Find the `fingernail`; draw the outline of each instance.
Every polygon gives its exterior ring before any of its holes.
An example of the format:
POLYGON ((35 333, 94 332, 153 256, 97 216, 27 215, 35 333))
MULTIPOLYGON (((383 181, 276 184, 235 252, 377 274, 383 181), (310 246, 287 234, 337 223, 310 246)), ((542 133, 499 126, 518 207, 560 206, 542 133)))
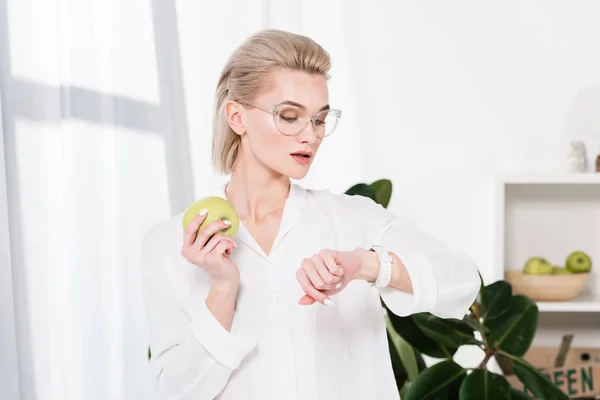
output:
POLYGON ((200 216, 204 216, 208 211, 206 208, 201 211, 200 212, 198 215, 200 216))
POLYGON ((231 225, 231 221, 227 220, 223 220, 223 223, 227 225, 231 225))
POLYGON ((233 243, 235 249, 237 247, 237 243, 235 241, 233 243))
POLYGON ((327 306, 333 306, 334 304, 334 302, 328 298, 324 300, 324 304, 327 306))
POLYGON ((342 283, 340 282, 338 282, 335 287, 335 289, 339 289, 342 285, 342 283))

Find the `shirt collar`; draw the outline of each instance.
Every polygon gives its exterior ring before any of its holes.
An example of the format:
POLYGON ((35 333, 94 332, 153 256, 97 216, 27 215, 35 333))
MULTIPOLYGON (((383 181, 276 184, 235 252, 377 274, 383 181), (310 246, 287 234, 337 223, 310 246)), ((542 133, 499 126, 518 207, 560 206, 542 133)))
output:
MULTIPOLYGON (((275 239, 269 255, 265 253, 245 227, 241 220, 238 231, 234 237, 234 239, 242 241, 262 257, 268 260, 278 249, 286 235, 294 226, 299 220, 308 207, 308 194, 307 190, 297 183, 290 182, 290 190, 285 203, 281 221, 280 228, 275 239)), ((225 188, 229 182, 225 182, 221 188, 221 196, 226 199, 225 188)))

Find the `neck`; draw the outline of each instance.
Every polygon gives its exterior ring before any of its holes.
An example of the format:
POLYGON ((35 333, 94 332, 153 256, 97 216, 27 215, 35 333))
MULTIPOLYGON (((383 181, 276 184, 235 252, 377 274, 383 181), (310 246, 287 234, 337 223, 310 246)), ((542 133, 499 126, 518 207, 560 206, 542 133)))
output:
POLYGON ((241 219, 254 223, 263 219, 272 213, 282 209, 289 194, 290 186, 290 181, 289 177, 275 173, 267 168, 253 163, 251 164, 245 161, 241 156, 235 166, 230 180, 226 188, 226 195, 229 202, 233 205, 241 219))

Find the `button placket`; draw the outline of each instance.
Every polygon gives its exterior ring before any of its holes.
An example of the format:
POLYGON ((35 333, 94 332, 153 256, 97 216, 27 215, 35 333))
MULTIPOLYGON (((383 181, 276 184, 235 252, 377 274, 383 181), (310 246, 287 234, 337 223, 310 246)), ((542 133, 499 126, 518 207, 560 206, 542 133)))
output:
POLYGON ((282 270, 283 266, 275 265, 272 259, 269 263, 271 267, 271 271, 268 279, 267 286, 270 290, 270 294, 268 294, 269 311, 275 323, 275 328, 272 332, 272 353, 273 361, 276 366, 275 390, 277 398, 283 398, 292 400, 296 398, 296 384, 295 380, 296 374, 293 353, 293 346, 290 328, 290 311, 287 306, 287 299, 282 277, 282 270))

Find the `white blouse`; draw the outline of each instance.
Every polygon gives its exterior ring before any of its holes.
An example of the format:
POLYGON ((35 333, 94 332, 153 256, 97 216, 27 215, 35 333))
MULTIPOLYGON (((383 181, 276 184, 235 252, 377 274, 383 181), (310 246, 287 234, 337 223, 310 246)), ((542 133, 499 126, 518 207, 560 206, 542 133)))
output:
MULTIPOLYGON (((476 297, 480 283, 476 265, 463 254, 420 231, 408 220, 396 216, 368 198, 307 189, 293 183, 284 209, 280 229, 270 254, 266 255, 242 224, 234 239, 238 245, 232 256, 241 271, 240 284, 232 329, 226 331, 206 307, 205 300, 210 287, 210 277, 200 268, 188 262, 181 255, 183 237, 182 214, 156 224, 144 238, 142 261, 143 292, 148 315, 152 357, 150 366, 158 387, 165 399, 280 400, 398 400, 399 396, 392 370, 380 297, 394 313, 401 316, 426 311, 441 317, 462 318, 476 297), (298 301, 304 294, 295 276, 302 259, 314 255, 324 248, 348 250, 358 247, 368 248, 379 243, 396 254, 404 263, 412 282, 414 295, 391 288, 376 288, 364 281, 353 281, 342 291, 332 297, 334 306, 325 306, 318 303, 308 306, 299 305, 298 301)), ((224 196, 224 189, 219 193, 206 194, 224 196)))

